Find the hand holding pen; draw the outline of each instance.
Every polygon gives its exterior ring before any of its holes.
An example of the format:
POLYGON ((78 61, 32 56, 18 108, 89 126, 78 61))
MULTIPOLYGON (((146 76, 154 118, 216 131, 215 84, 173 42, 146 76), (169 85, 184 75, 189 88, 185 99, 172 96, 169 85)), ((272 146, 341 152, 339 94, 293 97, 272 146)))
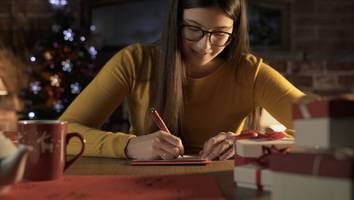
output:
MULTIPOLYGON (((167 127, 165 123, 159 114, 156 110, 157 109, 151 108, 151 114, 154 121, 159 128, 161 130, 171 135, 172 135, 168 128, 167 127)), ((179 151, 179 156, 180 154, 183 158, 184 149, 183 146, 181 142, 177 142, 181 144, 175 144, 177 147, 179 151), (179 149, 178 147, 179 145, 179 149)), ((164 159, 166 158, 168 153, 167 152, 160 156, 164 159)), ((171 144, 171 142, 174 143, 174 141, 169 141, 171 144)))

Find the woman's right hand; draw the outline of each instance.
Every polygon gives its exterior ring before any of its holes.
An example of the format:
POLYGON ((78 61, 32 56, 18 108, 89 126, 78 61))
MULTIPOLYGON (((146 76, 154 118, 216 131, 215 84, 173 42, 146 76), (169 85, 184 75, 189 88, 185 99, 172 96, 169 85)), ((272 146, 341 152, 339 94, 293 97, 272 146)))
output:
POLYGON ((146 160, 161 159, 171 159, 176 158, 184 153, 184 148, 181 139, 175 136, 164 131, 159 131, 146 135, 140 136, 130 139, 127 145, 126 150, 126 157, 133 159, 146 160))

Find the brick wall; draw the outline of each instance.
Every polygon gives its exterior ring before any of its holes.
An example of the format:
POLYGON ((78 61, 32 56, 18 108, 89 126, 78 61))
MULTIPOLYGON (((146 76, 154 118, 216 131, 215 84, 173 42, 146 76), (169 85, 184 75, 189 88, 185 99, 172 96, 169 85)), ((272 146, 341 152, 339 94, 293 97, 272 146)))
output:
POLYGON ((11 47, 17 53, 23 55, 20 49, 26 46, 28 46, 28 42, 32 42, 36 39, 41 37, 44 32, 49 29, 49 20, 51 15, 50 8, 47 1, 41 0, 33 0, 29 1, 21 0, 0 0, 0 31, 1 43, 7 47, 11 47))
MULTIPOLYGON (((0 0, 0 45, 8 47, 11 47, 13 51, 22 56, 24 55, 22 51, 23 47, 27 47, 33 45, 34 42, 46 35, 46 31, 51 30, 51 18, 54 12, 47 0, 0 0)), ((80 11, 80 0, 70 0, 70 7, 74 10, 80 11)), ((78 16, 81 14, 79 12, 75 12, 74 16, 78 16)))
POLYGON ((295 0, 291 2, 290 25, 290 38, 291 48, 289 52, 282 52, 279 56, 279 52, 266 53, 266 57, 271 65, 277 69, 282 73, 294 84, 305 91, 309 91, 326 95, 331 95, 341 93, 354 93, 354 0, 295 0))

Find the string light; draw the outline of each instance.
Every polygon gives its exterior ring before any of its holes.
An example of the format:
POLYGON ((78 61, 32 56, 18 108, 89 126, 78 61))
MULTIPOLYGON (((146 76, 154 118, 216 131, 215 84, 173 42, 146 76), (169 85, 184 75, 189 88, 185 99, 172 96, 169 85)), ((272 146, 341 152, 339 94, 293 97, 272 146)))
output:
POLYGON ((94 46, 90 46, 88 49, 89 54, 90 54, 92 59, 96 58, 97 52, 96 48, 94 46))
POLYGON ((29 100, 25 102, 26 108, 22 114, 28 119, 39 119, 37 118, 56 116, 64 111, 71 99, 78 94, 85 88, 86 78, 92 78, 93 73, 91 70, 95 66, 92 62, 97 55, 98 51, 93 44, 88 43, 90 38, 85 31, 92 32, 97 31, 95 25, 88 26, 89 30, 79 30, 71 26, 70 22, 72 15, 65 10, 70 0, 48 0, 48 5, 57 10, 55 12, 59 11, 57 17, 50 27, 51 37, 41 39, 40 43, 34 47, 33 52, 26 58, 28 63, 32 66, 27 69, 28 73, 32 75, 27 89, 23 92, 23 96, 29 100), (79 80, 72 81, 78 74, 79 80), (87 71, 87 73, 82 74, 82 71, 87 71), (39 65, 45 67, 39 69, 39 65))
POLYGON ((30 87, 32 91, 34 94, 38 94, 39 92, 39 90, 40 92, 42 88, 39 81, 35 81, 30 83, 30 87))
POLYGON ((62 70, 67 72, 71 72, 72 70, 72 65, 71 61, 67 59, 67 60, 61 62, 62 66, 63 66, 62 70))
POLYGON ((67 5, 68 4, 67 0, 49 0, 49 2, 52 6, 57 7, 63 7, 67 5))
POLYGON ((56 111, 57 112, 61 112, 63 110, 64 106, 61 100, 59 100, 54 103, 54 108, 56 111))
POLYGON ((76 83, 72 83, 70 86, 72 95, 73 94, 79 94, 81 89, 80 84, 78 82, 74 82, 76 83))
POLYGON ((32 56, 30 56, 30 60, 31 62, 35 62, 36 61, 36 57, 32 56))
POLYGON ((32 119, 36 116, 34 112, 30 112, 26 115, 28 115, 28 118, 32 119))
POLYGON ((64 36, 64 40, 69 41, 67 40, 72 41, 74 40, 75 33, 72 31, 72 29, 69 28, 69 29, 63 31, 64 36))
POLYGON ((52 60, 53 58, 50 52, 48 51, 46 51, 43 55, 46 60, 52 60))
POLYGON ((95 25, 91 25, 90 28, 90 29, 93 33, 96 29, 96 26, 95 25))
POLYGON ((50 77, 50 79, 51 85, 55 87, 59 87, 60 85, 60 79, 58 75, 54 75, 50 77))

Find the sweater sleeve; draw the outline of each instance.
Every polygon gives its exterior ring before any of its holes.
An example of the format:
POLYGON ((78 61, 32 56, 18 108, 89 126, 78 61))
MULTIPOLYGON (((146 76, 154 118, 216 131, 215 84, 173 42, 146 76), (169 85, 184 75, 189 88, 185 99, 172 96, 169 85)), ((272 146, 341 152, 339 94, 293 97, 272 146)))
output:
POLYGON ((293 134, 293 124, 291 110, 292 103, 304 95, 301 91, 294 86, 279 73, 268 65, 260 61, 256 75, 255 82, 255 103, 260 106, 266 109, 270 114, 287 128, 287 133, 293 134))
MULTIPOLYGON (((59 119, 67 121, 69 122, 68 132, 78 132, 85 138, 86 142, 84 155, 87 156, 116 157, 125 158, 125 147, 130 138, 135 137, 134 135, 119 132, 117 133, 107 132, 99 130, 100 127, 103 123, 122 102, 124 98, 128 95, 132 87, 133 81, 133 75, 135 62, 133 53, 135 46, 129 46, 118 53, 109 60, 92 81, 69 106, 59 119)), ((70 142, 67 149, 67 154, 77 154, 81 147, 81 145, 78 139, 74 138, 70 142)))

